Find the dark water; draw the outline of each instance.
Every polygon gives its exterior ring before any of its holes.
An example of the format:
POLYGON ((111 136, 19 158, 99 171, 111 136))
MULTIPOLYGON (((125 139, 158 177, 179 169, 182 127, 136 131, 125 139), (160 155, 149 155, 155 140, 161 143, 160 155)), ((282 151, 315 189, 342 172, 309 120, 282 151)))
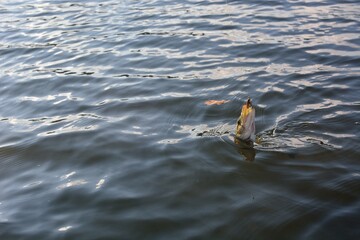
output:
POLYGON ((5 0, 0 2, 0 239, 266 239, 360 239, 360 96, 360 3, 356 0, 320 0, 298 1, 291 0, 221 1, 170 0, 78 1, 5 0), (256 109, 257 135, 263 140, 252 150, 244 149, 233 141, 233 132, 240 109, 247 96, 251 96, 256 109), (206 100, 229 100, 223 105, 205 105, 206 100))

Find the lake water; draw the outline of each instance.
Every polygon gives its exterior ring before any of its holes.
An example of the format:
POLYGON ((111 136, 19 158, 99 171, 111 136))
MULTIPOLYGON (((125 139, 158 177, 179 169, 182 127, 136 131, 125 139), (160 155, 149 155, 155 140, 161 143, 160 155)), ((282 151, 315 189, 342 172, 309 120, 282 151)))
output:
POLYGON ((358 0, 247 0, 241 1, 227 0, 133 0, 115 1, 3 0, 0 4, 0 240, 35 239, 266 239, 360 239, 360 5, 358 0), (235 122, 248 95, 252 98, 256 111, 256 132, 261 141, 252 149, 245 149, 234 140, 235 122), (226 100, 222 105, 206 105, 207 100, 226 100))

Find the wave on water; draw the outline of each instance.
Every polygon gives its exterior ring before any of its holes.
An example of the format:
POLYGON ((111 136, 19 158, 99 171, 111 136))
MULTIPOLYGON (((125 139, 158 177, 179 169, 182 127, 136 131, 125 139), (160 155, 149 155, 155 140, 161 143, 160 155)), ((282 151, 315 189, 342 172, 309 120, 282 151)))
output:
POLYGON ((359 239, 359 176, 360 103, 359 99, 360 53, 360 6, 356 0, 256 1, 217 0, 75 1, 6 0, 0 2, 0 176, 0 239, 239 239, 359 239), (238 142, 234 135, 236 120, 248 95, 252 98, 256 113, 257 142, 252 149, 238 142))

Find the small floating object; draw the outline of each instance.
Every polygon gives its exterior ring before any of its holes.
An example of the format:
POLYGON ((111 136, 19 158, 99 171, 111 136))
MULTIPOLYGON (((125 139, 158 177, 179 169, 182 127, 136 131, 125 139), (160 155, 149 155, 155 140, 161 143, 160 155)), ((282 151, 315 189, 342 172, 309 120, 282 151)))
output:
POLYGON ((207 105, 221 105, 226 103, 230 101, 228 100, 209 100, 204 102, 206 106, 207 105))

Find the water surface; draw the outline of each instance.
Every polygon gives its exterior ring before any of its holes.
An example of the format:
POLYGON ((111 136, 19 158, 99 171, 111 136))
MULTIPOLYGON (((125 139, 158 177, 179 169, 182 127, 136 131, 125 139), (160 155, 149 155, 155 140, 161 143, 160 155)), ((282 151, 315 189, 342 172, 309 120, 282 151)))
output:
POLYGON ((172 0, 122 1, 80 1, 4 0, 0 5, 0 239, 274 239, 360 239, 360 170, 359 162, 360 112, 359 85, 360 67, 360 6, 358 1, 322 0, 296 1, 291 0, 223 1, 172 0), (244 149, 233 140, 233 130, 242 105, 248 96, 252 97, 256 110, 257 135, 263 140, 252 150, 244 149), (207 100, 226 100, 223 105, 205 105, 207 100))

